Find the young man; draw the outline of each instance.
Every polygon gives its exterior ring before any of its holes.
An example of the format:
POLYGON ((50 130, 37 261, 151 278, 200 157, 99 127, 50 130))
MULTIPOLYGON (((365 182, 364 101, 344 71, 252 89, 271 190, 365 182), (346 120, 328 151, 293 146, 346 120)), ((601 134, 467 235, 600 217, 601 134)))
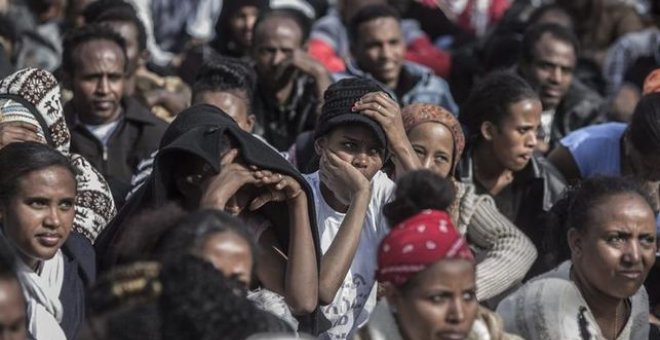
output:
POLYGON ((381 170, 387 151, 387 140, 382 125, 367 116, 367 111, 374 112, 396 108, 396 103, 386 96, 378 85, 366 79, 353 78, 342 80, 329 87, 324 96, 324 104, 314 136, 316 153, 320 156, 319 170, 305 177, 313 189, 322 255, 319 282, 319 295, 322 311, 331 324, 331 328, 321 335, 320 339, 349 339, 356 329, 367 321, 376 301, 376 285, 373 274, 376 266, 376 252, 380 241, 388 231, 381 209, 390 198, 394 184, 381 170))
POLYGON ((449 110, 454 114, 458 114, 458 107, 454 101, 446 81, 434 75, 431 70, 423 66, 405 60, 405 44, 399 15, 392 7, 385 5, 372 5, 363 8, 354 15, 348 28, 351 41, 351 50, 354 63, 347 64, 347 72, 337 77, 363 77, 373 79, 380 83, 402 106, 417 102, 422 102, 439 105, 449 110))
MULTIPOLYGON (((554 202, 560 198, 565 186, 565 178, 548 161, 534 153, 537 143, 537 132, 540 126, 542 105, 536 92, 522 79, 514 74, 499 72, 488 76, 474 88, 462 109, 459 119, 468 132, 466 138, 469 142, 460 165, 460 181, 474 185, 478 194, 486 194, 492 197, 501 213, 511 221, 529 237, 538 249, 542 249, 544 235, 543 218, 554 202)), ((543 257, 540 257, 528 276, 549 269, 543 265, 543 257)))
POLYGON ((308 55, 305 50, 309 29, 304 19, 293 11, 287 10, 275 10, 261 14, 254 27, 252 53, 258 78, 254 110, 266 140, 278 150, 287 150, 302 131, 313 130, 318 116, 317 112, 324 92, 331 82, 330 75, 324 67, 308 55))
POLYGON ((156 117, 134 99, 124 95, 124 79, 127 69, 127 60, 124 40, 116 33, 104 27, 91 25, 74 32, 65 41, 63 58, 64 82, 73 93, 73 98, 64 108, 67 124, 71 132, 71 151, 82 155, 94 165, 104 176, 109 183, 116 201, 120 203, 130 187, 130 179, 139 161, 149 156, 158 146, 161 137, 166 128, 166 123, 156 117))
POLYGON ((578 40, 571 31, 557 24, 539 24, 529 29, 524 36, 521 51, 521 58, 518 65, 519 74, 532 85, 538 94, 543 106, 543 110, 541 118, 541 126, 537 148, 544 153, 548 152, 557 141, 573 130, 603 121, 603 98, 573 76, 577 61, 578 49, 578 40))

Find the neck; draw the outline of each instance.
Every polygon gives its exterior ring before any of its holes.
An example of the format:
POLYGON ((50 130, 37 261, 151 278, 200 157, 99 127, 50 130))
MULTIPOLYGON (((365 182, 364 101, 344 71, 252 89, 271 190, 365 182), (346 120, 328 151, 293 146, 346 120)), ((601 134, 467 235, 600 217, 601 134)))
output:
POLYGON ((336 211, 342 213, 346 213, 350 205, 342 203, 328 187, 322 182, 320 184, 321 193, 325 201, 330 207, 336 211))
POLYGON ((611 336, 615 338, 623 328, 626 322, 627 318, 625 307, 624 299, 614 297, 603 292, 583 278, 582 274, 573 267, 571 269, 571 278, 589 307, 590 311, 594 316, 601 330, 601 333, 607 337, 611 336))
POLYGON ((473 176, 493 195, 495 195, 510 183, 513 177, 513 171, 504 167, 496 158, 493 153, 487 145, 482 143, 482 144, 477 145, 472 155, 473 167, 473 176))

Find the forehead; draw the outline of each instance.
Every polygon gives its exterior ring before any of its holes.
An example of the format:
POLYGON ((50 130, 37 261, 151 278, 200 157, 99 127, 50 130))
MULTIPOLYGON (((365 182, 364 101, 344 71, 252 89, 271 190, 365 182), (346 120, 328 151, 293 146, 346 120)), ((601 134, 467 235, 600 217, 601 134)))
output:
POLYGON ((25 195, 40 195, 44 196, 59 195, 75 195, 76 187, 74 176, 69 170, 61 166, 51 166, 49 167, 33 171, 32 171, 21 177, 19 183, 19 192, 25 195))
POLYGON ((121 72, 124 66, 124 54, 120 46, 113 42, 108 40, 92 40, 81 44, 75 49, 74 54, 77 58, 77 63, 76 68, 80 70, 88 68, 92 65, 102 63, 107 67, 111 67, 120 71, 121 72))
POLYGON ((631 231, 635 229, 641 232, 655 233, 655 215, 646 200, 636 193, 620 193, 614 195, 608 196, 596 202, 593 207, 589 212, 590 225, 599 227, 599 229, 620 228, 626 229, 631 231))
POLYGON ((550 33, 546 31, 536 43, 534 47, 534 57, 538 60, 542 60, 550 58, 559 58, 566 63, 570 63, 572 67, 576 61, 576 54, 573 45, 567 41, 561 40, 550 33))
POLYGON ((233 118, 237 118, 239 116, 243 116, 247 114, 247 103, 246 99, 234 93, 223 91, 212 91, 204 91, 199 94, 196 103, 203 103, 213 105, 224 111, 233 118))
POLYGON ((279 16, 273 16, 266 19, 257 26, 254 33, 255 39, 255 44, 268 43, 274 40, 281 41, 285 41, 299 45, 302 45, 302 31, 296 21, 290 18, 279 16))
POLYGON ((357 32, 357 38, 364 41, 379 40, 388 40, 394 38, 400 38, 402 34, 399 22, 395 18, 387 17, 382 17, 364 22, 359 25, 357 32))

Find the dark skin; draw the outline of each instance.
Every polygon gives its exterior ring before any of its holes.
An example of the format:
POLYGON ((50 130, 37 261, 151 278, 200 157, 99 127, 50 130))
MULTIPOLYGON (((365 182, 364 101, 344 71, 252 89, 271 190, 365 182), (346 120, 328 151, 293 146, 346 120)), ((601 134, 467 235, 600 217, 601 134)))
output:
POLYGON ((31 124, 18 121, 10 122, 0 123, 0 150, 11 143, 20 142, 32 142, 45 143, 45 140, 38 135, 39 128, 31 124))

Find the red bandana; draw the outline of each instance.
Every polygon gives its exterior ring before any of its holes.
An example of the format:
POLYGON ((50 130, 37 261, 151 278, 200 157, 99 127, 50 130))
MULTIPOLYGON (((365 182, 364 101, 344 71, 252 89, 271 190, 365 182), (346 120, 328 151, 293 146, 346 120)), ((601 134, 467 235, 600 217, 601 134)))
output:
POLYGON ((395 226, 383 240, 379 248, 378 257, 378 268, 376 277, 379 282, 387 282, 400 286, 406 283, 410 277, 442 259, 465 259, 474 262, 474 258, 465 240, 454 226, 448 214, 444 211, 430 210, 425 210, 395 226))

